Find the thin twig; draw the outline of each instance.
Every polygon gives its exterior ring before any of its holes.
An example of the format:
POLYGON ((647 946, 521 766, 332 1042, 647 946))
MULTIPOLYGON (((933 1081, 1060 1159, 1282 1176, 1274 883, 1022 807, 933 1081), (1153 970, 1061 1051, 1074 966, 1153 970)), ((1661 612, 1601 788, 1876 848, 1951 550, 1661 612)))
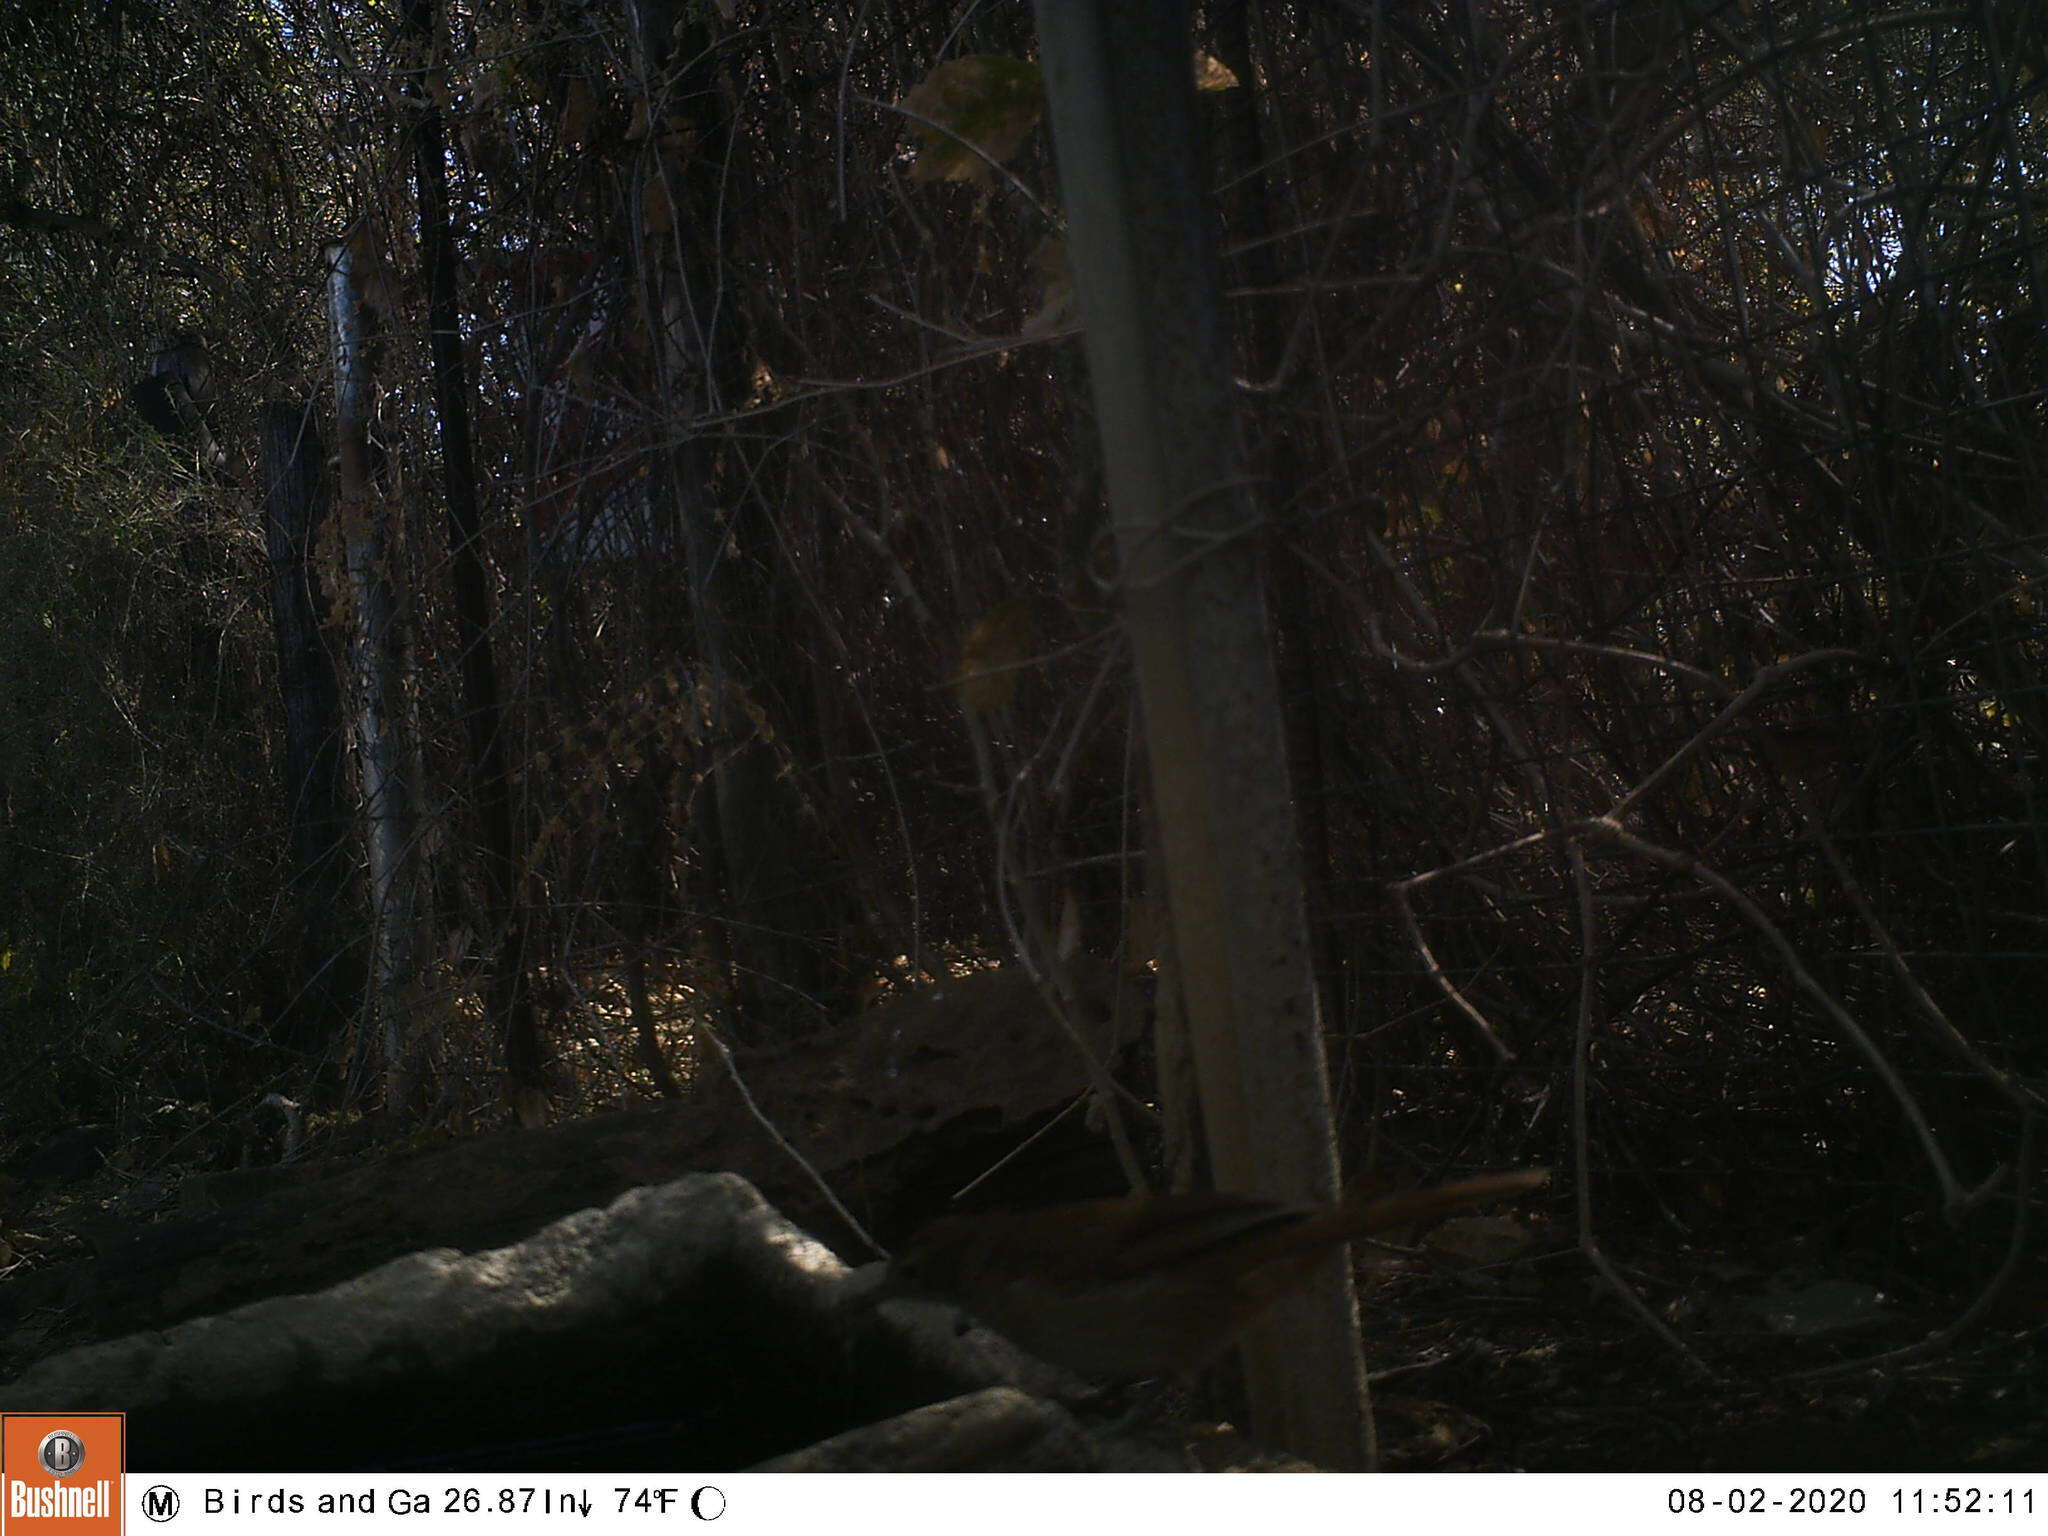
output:
POLYGON ((862 1243, 879 1257, 888 1258, 887 1252, 841 1202, 823 1175, 790 1141, 756 1101, 744 1080, 732 1052, 714 1027, 700 1020, 695 1026, 695 1031, 719 1053, 748 1112, 784 1153, 802 1169, 830 1208, 862 1243))

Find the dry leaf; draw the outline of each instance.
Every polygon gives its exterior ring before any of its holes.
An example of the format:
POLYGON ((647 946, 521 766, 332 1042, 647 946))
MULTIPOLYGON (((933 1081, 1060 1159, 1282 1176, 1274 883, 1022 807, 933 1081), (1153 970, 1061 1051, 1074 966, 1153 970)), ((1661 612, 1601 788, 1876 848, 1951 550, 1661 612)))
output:
POLYGON ((1063 237, 1049 234, 1038 246, 1031 257, 1032 266, 1042 285, 1042 301, 1040 307, 1023 323, 1023 334, 1033 338, 1049 335, 1070 323, 1075 311, 1073 280, 1063 237))
POLYGON ((1008 599, 989 612, 970 633, 962 649, 959 683, 967 707, 985 715, 1013 701, 1020 669, 1032 656, 1034 640, 1034 601, 1028 597, 1008 599))
POLYGON ((898 104, 915 119, 921 148, 911 174, 918 181, 953 180, 985 184, 992 180, 989 162, 1002 163, 1013 155, 1036 124, 1044 107, 1043 81, 1037 64, 998 55, 971 55, 942 62, 898 104))
POLYGON ((568 83, 561 115, 561 140, 568 148, 579 151, 587 147, 594 136, 599 114, 598 102, 589 84, 580 76, 573 76, 568 83))

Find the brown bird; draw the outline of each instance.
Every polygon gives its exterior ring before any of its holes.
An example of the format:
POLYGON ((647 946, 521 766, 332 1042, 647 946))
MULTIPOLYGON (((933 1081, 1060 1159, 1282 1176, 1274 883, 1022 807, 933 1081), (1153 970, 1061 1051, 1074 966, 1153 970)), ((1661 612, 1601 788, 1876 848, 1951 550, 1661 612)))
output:
POLYGON ((1534 1189, 1548 1181, 1547 1169, 1477 1176, 1436 1188, 1390 1194, 1357 1193, 1336 1205, 1301 1205, 1246 1194, 1206 1193, 1090 1200, 1033 1211, 943 1218, 920 1231, 892 1262, 876 1296, 909 1296, 957 1304, 1037 1356, 1092 1379, 1120 1381, 1170 1374, 1193 1377, 1275 1301, 1308 1278, 1321 1260, 1342 1243, 1534 1189))

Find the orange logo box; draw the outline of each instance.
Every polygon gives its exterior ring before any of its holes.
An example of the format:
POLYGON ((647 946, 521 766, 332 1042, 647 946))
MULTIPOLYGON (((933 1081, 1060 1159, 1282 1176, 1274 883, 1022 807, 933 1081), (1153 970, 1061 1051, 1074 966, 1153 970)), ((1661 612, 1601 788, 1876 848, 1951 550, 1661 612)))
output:
POLYGON ((120 1414, 34 1415, 0 1414, 0 1536, 120 1536, 123 1517, 124 1416, 120 1414))

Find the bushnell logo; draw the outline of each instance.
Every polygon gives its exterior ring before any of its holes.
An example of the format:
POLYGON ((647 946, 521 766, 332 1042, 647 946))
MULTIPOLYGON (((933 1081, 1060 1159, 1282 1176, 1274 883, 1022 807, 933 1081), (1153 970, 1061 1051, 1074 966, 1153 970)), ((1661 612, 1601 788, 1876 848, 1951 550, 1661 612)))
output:
POLYGON ((52 1477, 68 1477, 77 1472, 84 1463, 86 1453, 84 1444, 77 1435, 67 1429, 57 1429, 45 1436, 38 1447, 37 1462, 52 1477))

